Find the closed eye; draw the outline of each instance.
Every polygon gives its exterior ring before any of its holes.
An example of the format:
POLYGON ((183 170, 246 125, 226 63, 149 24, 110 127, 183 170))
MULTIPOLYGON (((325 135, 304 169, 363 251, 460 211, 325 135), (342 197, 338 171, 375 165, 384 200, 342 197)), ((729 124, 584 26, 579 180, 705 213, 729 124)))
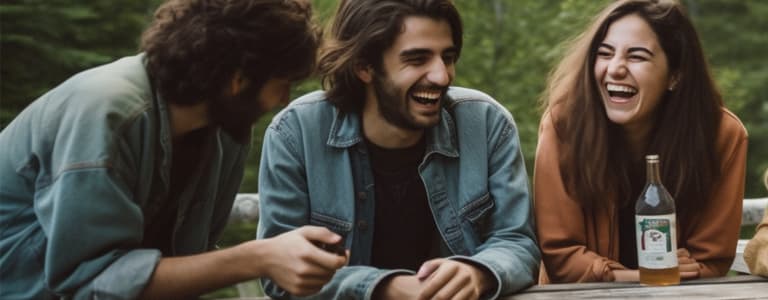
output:
POLYGON ((600 57, 610 57, 612 56, 612 52, 606 51, 597 51, 597 56, 600 57))
POLYGON ((411 65, 422 65, 426 63, 428 59, 427 57, 421 56, 418 56, 414 57, 408 57, 404 59, 404 62, 411 65))

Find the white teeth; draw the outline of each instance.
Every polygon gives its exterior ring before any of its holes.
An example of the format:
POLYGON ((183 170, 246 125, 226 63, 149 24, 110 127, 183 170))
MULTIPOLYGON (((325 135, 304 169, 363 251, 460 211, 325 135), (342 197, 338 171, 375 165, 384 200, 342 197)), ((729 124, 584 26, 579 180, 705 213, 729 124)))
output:
POLYGON ((415 92, 413 95, 416 97, 434 100, 436 100, 440 97, 441 93, 439 92, 421 91, 419 92, 415 92))
POLYGON ((612 84, 606 84, 606 89, 610 92, 618 92, 633 93, 637 93, 637 91, 635 88, 628 86, 612 84))

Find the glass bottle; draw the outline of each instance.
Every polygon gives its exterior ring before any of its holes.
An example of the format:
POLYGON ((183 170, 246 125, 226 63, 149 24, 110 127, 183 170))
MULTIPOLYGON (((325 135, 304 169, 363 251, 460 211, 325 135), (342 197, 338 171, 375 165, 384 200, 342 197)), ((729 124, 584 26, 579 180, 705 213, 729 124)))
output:
POLYGON ((676 285, 680 283, 677 255, 677 244, 675 204, 673 199, 660 181, 659 155, 646 155, 647 167, 647 182, 636 203, 635 210, 637 248, 640 283, 648 285, 676 285))

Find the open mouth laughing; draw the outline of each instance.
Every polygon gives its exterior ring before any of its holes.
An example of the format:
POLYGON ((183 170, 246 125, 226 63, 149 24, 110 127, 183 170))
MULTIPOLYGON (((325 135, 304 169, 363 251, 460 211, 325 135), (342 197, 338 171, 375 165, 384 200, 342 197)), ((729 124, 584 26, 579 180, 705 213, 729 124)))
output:
POLYGON ((428 89, 419 89, 411 93, 411 98, 417 102, 424 105, 432 105, 437 104, 441 97, 444 91, 443 89, 430 88, 428 89))
POLYGON ((606 85, 606 89, 611 100, 615 102, 627 102, 638 93, 637 89, 631 86, 625 85, 614 84, 608 83, 606 85))

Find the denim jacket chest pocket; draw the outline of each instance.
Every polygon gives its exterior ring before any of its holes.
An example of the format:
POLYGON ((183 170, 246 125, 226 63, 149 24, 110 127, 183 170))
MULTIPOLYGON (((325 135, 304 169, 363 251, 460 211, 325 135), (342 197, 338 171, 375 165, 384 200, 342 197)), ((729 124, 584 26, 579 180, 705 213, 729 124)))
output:
POLYGON ((488 223, 494 207, 495 207, 495 203, 488 192, 487 192, 477 198, 472 200, 460 209, 459 213, 462 220, 468 222, 474 231, 476 236, 480 240, 474 241, 479 243, 486 238, 485 235, 489 232, 488 228, 488 223))
POLYGON ((351 242, 347 237, 353 228, 353 223, 339 218, 313 211, 310 215, 309 225, 321 226, 326 228, 337 234, 341 235, 345 240, 345 248, 350 248, 351 242))

